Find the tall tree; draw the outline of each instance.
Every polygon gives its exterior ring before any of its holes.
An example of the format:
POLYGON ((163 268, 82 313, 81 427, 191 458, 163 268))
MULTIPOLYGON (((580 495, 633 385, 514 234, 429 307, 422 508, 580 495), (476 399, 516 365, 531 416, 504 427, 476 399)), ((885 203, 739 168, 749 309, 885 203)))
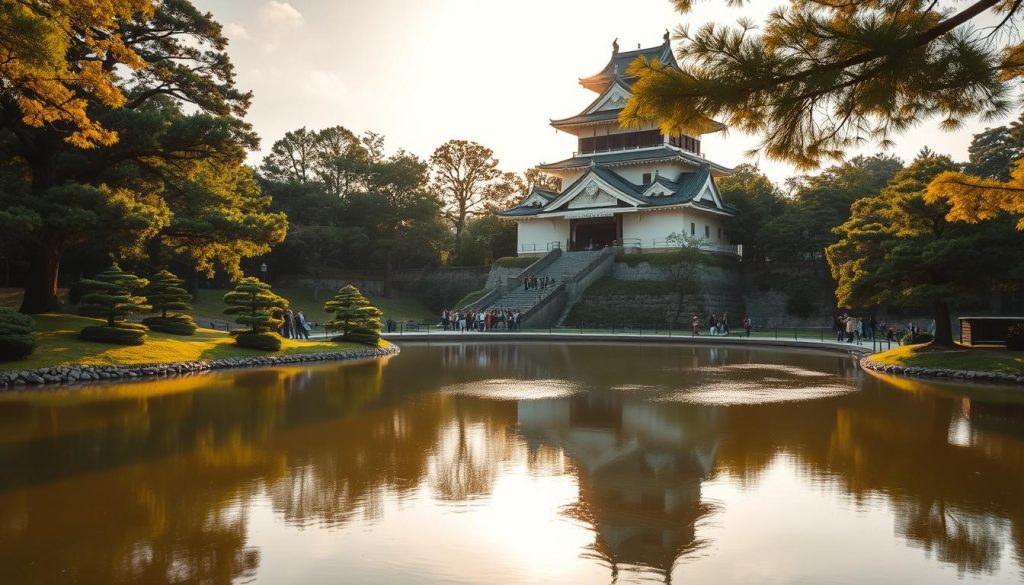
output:
POLYGON ((498 168, 499 163, 491 149, 474 142, 463 140, 450 140, 436 149, 430 159, 435 187, 445 205, 444 214, 454 227, 456 256, 460 248, 463 234, 468 219, 482 211, 486 204, 501 194, 501 190, 494 190, 493 185, 503 174, 498 168))
MULTIPOLYGON (((218 23, 185 0, 149 0, 142 9, 119 13, 110 20, 110 33, 83 26, 60 28, 71 69, 101 69, 124 100, 112 100, 106 85, 86 83, 74 86, 75 99, 83 100, 90 118, 112 134, 85 145, 74 139, 78 126, 70 121, 34 125, 32 107, 14 91, 0 92, 0 139, 5 155, 18 162, 26 181, 24 193, 1 193, 0 208, 22 207, 36 212, 42 223, 26 240, 30 268, 22 311, 32 313, 58 309, 57 286, 61 262, 66 249, 90 238, 111 237, 125 251, 140 252, 142 243, 183 220, 194 219, 191 206, 177 206, 168 197, 168 185, 192 181, 203 165, 216 164, 218 173, 243 164, 247 150, 258 144, 250 127, 241 120, 252 96, 235 89, 233 67, 225 52, 227 42, 218 23), (92 45, 95 38, 117 36, 106 51, 97 52, 92 45)), ((250 195, 241 206, 238 200, 221 200, 220 216, 276 224, 276 228, 262 231, 267 245, 284 234, 283 218, 260 217, 267 200, 250 195)), ((126 1, 57 3, 58 10, 87 9, 127 3, 126 1)), ((195 246, 189 251, 230 249, 221 240, 209 246, 195 246)), ((216 204, 210 202, 198 208, 203 214, 216 204)), ((42 2, 16 2, 23 5, 42 6, 42 2)), ((3 86, 14 85, 4 76, 3 86)))
POLYGON ((868 307, 884 303, 914 306, 930 306, 935 320, 935 345, 953 346, 949 304, 962 301, 973 302, 993 288, 1019 285, 1024 274, 1024 234, 1015 231, 1006 217, 975 225, 948 222, 946 216, 950 207, 943 202, 929 202, 924 195, 931 179, 955 167, 949 158, 925 150, 906 168, 900 171, 878 196, 858 200, 848 221, 835 229, 842 238, 826 250, 832 273, 838 284, 836 294, 841 306, 868 307))
POLYGON ((732 174, 717 181, 717 185, 724 200, 737 207, 740 212, 726 221, 725 229, 732 243, 743 245, 743 255, 745 260, 754 261, 764 261, 771 253, 763 230, 781 214, 786 204, 781 191, 756 165, 742 164, 737 166, 732 174))
POLYGON ((263 160, 261 169, 265 177, 276 182, 295 184, 316 183, 328 193, 337 197, 342 197, 366 187, 360 181, 373 157, 382 157, 383 137, 370 132, 361 139, 344 126, 334 126, 315 131, 308 130, 304 127, 287 133, 271 147, 271 151, 263 160))
POLYGON ((4 109, 6 115, 18 117, 18 122, 29 128, 40 128, 50 125, 60 128, 63 140, 82 148, 114 144, 119 135, 93 118, 88 110, 95 102, 108 107, 119 107, 126 102, 125 92, 118 82, 119 74, 115 65, 137 71, 146 66, 146 62, 124 33, 122 22, 148 21, 154 16, 154 3, 150 0, 81 0, 56 2, 40 0, 0 0, 0 100, 7 102, 4 109))
POLYGON ((561 179, 548 174, 537 167, 533 167, 524 172, 523 179, 528 189, 536 188, 551 192, 557 193, 561 193, 561 179))
MULTIPOLYGON (((916 0, 880 0, 869 2, 840 2, 829 0, 790 0, 789 6, 774 10, 760 29, 747 19, 732 27, 709 23, 692 33, 684 27, 677 30, 679 70, 657 61, 636 60, 627 73, 639 78, 620 118, 631 125, 656 120, 668 134, 697 133, 710 130, 718 118, 732 127, 764 137, 756 152, 806 168, 816 167, 824 160, 840 158, 846 149, 870 140, 889 145, 893 136, 932 116, 939 116, 944 129, 957 129, 966 116, 979 115, 991 120, 1008 112, 1014 103, 1012 84, 1024 71, 1024 48, 1014 31, 1023 5, 1015 0, 978 0, 962 3, 916 0), (970 26, 982 21, 995 21, 995 27, 970 26)), ((693 7, 694 0, 673 0, 676 7, 685 13, 693 7)))
POLYGON ((1010 128, 1005 125, 993 128, 987 128, 982 132, 974 136, 968 150, 968 161, 964 168, 964 172, 971 175, 1004 181, 1009 180, 1012 163, 1024 154, 1024 144, 1016 144, 1010 128))

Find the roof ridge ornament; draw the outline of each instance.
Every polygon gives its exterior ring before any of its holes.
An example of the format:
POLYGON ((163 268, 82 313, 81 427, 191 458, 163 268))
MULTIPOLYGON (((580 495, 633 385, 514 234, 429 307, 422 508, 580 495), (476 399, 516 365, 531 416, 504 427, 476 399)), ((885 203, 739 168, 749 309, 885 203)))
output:
POLYGON ((618 39, 617 37, 613 42, 613 55, 618 54, 619 50, 619 46, 618 39))
POLYGON ((670 37, 671 37, 669 29, 666 29, 665 33, 663 37, 663 38, 666 44, 670 42, 670 37))

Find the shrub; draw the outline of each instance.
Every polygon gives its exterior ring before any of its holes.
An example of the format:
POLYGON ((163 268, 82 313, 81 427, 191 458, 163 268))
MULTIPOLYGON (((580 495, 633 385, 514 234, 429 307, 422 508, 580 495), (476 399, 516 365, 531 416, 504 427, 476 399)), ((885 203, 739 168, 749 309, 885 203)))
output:
POLYGON ((1007 349, 1017 351, 1024 351, 1024 323, 1012 324, 1008 329, 1006 343, 1007 349))
POLYGON ((616 256, 615 261, 632 266, 642 263, 647 263, 653 266, 666 267, 685 262, 708 266, 727 267, 735 267, 738 259, 731 257, 702 251, 698 249, 685 248, 677 251, 656 253, 620 254, 616 256))
POLYGON ((919 332, 915 336, 909 333, 905 334, 901 341, 900 340, 901 345, 922 344, 933 342, 934 338, 931 334, 919 332))
POLYGON ((168 315, 169 311, 192 311, 190 293, 181 286, 185 282, 169 271, 164 270, 154 275, 149 285, 146 289, 146 297, 152 308, 152 312, 160 316, 143 320, 151 329, 170 334, 188 336, 193 334, 197 328, 191 316, 180 313, 168 315))
POLYGON ((91 279, 84 279, 79 283, 83 291, 79 313, 85 316, 98 317, 106 319, 106 326, 90 326, 82 330, 80 337, 85 340, 124 345, 138 345, 144 343, 147 329, 144 325, 123 323, 125 319, 135 313, 149 311, 150 307, 143 296, 134 296, 134 292, 147 286, 149 281, 125 272, 115 262, 110 268, 91 279))
POLYGON ((248 327, 248 329, 235 335, 236 343, 241 346, 270 351, 278 351, 281 345, 280 339, 275 335, 270 335, 284 325, 283 312, 288 306, 288 301, 273 293, 270 286, 253 277, 246 277, 239 280, 234 289, 225 294, 224 301, 230 306, 223 312, 227 315, 235 316, 235 322, 248 327))
POLYGON ((87 326, 80 331, 79 338, 88 341, 119 345, 143 345, 146 339, 146 331, 131 327, 117 326, 113 327, 107 326, 87 326))
POLYGON ((198 328, 190 316, 178 314, 167 318, 157 317, 151 317, 143 319, 142 323, 151 330, 174 335, 187 336, 193 335, 198 328))
POLYGON ((0 307, 0 362, 18 360, 26 358, 36 349, 37 343, 31 333, 34 323, 32 318, 5 307, 0 307))
POLYGON ((234 335, 236 344, 239 346, 252 349, 275 352, 280 350, 282 345, 282 338, 274 333, 263 332, 257 333, 247 332, 243 332, 234 335))
POLYGON ((332 340, 337 341, 349 341, 371 345, 376 345, 380 338, 382 312, 371 304, 355 286, 348 285, 340 289, 332 299, 326 302, 324 307, 325 311, 334 315, 333 319, 326 324, 328 328, 341 332, 341 335, 332 340))

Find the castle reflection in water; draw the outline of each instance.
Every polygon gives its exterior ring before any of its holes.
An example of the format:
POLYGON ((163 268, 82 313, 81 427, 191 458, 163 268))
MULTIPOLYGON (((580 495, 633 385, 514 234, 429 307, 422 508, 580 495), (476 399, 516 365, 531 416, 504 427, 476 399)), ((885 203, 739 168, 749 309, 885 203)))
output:
MULTIPOLYGON (((482 514, 508 469, 523 467, 534 477, 570 477, 576 496, 559 508, 557 520, 586 528, 590 542, 573 553, 615 581, 625 571, 667 581, 698 559, 715 554, 713 526, 732 505, 729 499, 707 497, 706 486, 728 479, 741 487, 756 485, 782 456, 793 462, 795 478, 806 486, 828 486, 863 509, 890 512, 894 547, 915 549, 959 575, 1020 576, 1024 565, 1024 409, 995 390, 965 397, 939 385, 881 380, 860 372, 852 359, 823 353, 727 348, 639 346, 447 343, 408 347, 393 360, 293 369, 244 371, 78 393, 27 395, 0 400, 0 557, 14 583, 223 583, 260 577, 268 552, 252 544, 252 507, 265 500, 280 525, 330 535, 354 526, 370 534, 422 506, 450 506, 453 514, 482 514)), ((404 550, 392 550, 379 566, 399 563, 404 550)), ((448 538, 443 525, 434 527, 436 540, 448 538)))

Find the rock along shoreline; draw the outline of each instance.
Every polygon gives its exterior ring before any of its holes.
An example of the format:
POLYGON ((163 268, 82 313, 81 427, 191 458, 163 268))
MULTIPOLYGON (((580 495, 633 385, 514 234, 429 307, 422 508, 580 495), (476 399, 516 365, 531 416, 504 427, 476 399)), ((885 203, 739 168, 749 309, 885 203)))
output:
POLYGON ((184 376, 219 370, 286 365, 374 358, 396 355, 401 351, 396 345, 385 348, 368 348, 363 350, 272 356, 260 356, 229 358, 214 360, 128 365, 73 365, 23 370, 0 370, 0 392, 13 390, 36 389, 48 386, 61 386, 109 381, 136 381, 184 376))
POLYGON ((872 360, 868 357, 860 359, 860 364, 863 369, 889 375, 894 375, 915 378, 924 378, 942 380, 981 382, 1004 384, 1017 384, 1024 385, 1024 375, 983 371, 973 371, 965 370, 928 368, 917 366, 906 366, 882 363, 872 360))

